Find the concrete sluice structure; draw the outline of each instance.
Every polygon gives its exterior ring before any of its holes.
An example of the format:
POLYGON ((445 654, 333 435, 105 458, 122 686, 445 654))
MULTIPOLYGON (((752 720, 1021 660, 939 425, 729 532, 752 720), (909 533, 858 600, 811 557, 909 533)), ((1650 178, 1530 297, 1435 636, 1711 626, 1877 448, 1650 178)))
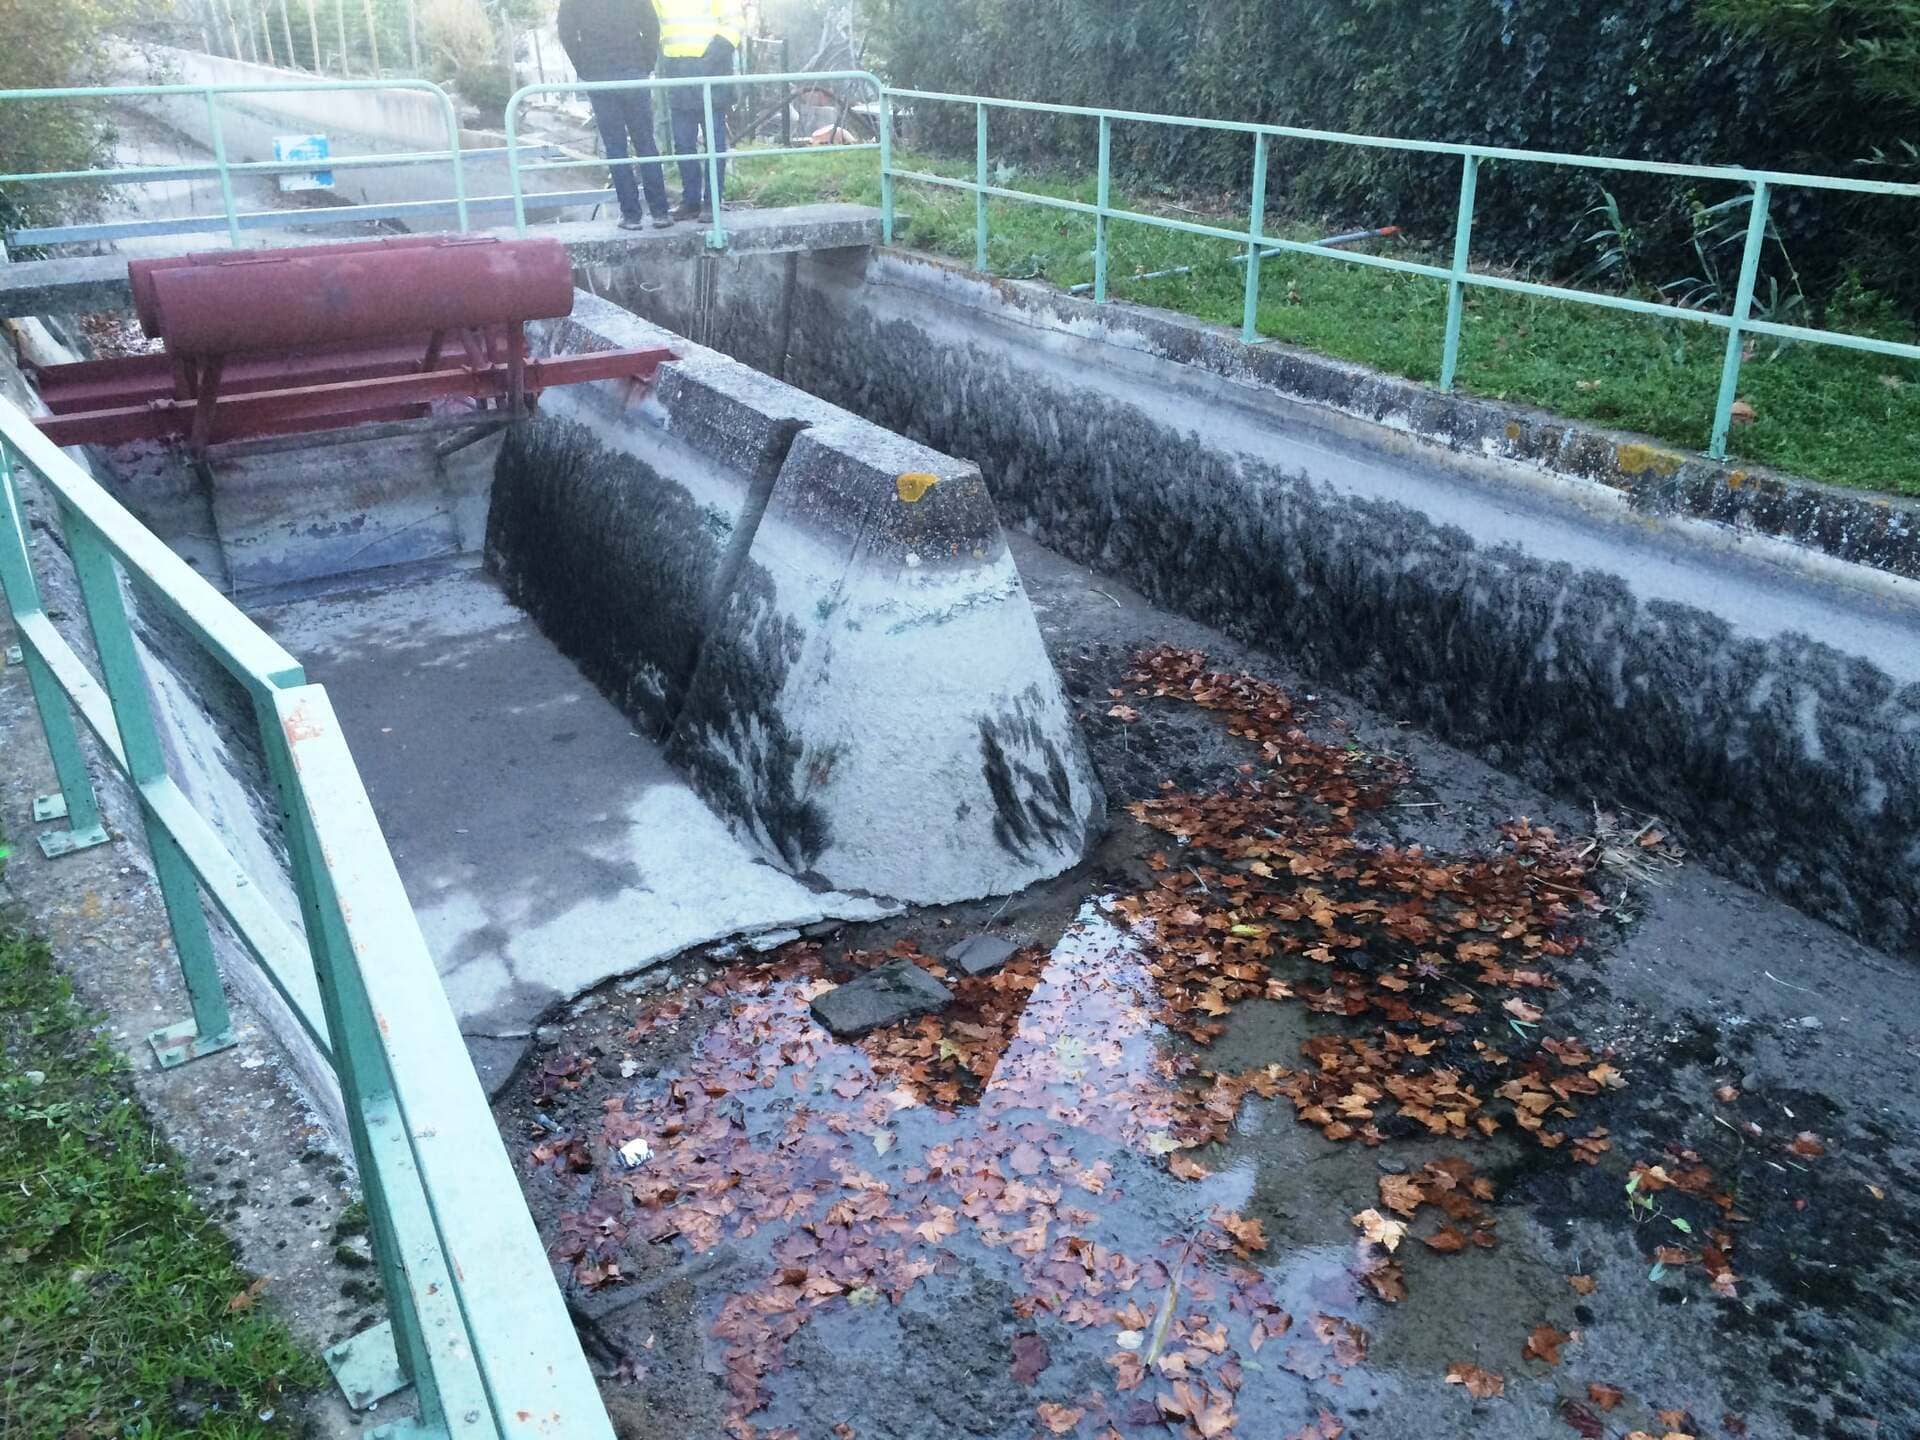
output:
MULTIPOLYGON (((203 464, 155 444, 96 452, 96 470, 132 510, 298 656, 334 702, 484 1079, 505 1077, 539 1017, 556 1003, 702 943, 1013 892, 1072 867, 1104 829, 1104 801, 977 466, 934 452, 582 293, 570 318, 530 328, 536 356, 668 343, 678 354, 649 387, 616 380, 546 392, 532 420, 451 416, 211 447, 203 464)), ((162 617, 140 610, 145 657, 183 785, 257 872, 285 873, 281 841, 264 821, 266 777, 231 693, 162 617)), ((290 888, 275 897, 291 925, 299 917, 290 888)))
MULTIPOLYGON (((1654 813, 1721 871, 1891 952, 1920 950, 1920 518, 1914 505, 1746 476, 1695 458, 1239 339, 1164 311, 1091 303, 871 246, 687 260, 646 240, 574 246, 574 314, 531 328, 537 356, 665 344, 680 354, 646 394, 617 381, 548 391, 534 420, 507 428, 486 415, 216 447, 200 473, 155 447, 108 456, 117 491, 154 529, 231 592, 329 687, 483 1073, 503 1075, 542 1013, 585 990, 701 943, 1016 891, 1074 866, 1104 828, 1102 793, 1031 611, 1000 522, 1182 614, 1299 662, 1307 672, 1545 789, 1654 813)), ((280 843, 257 823, 263 774, 160 619, 147 620, 156 684, 198 802, 224 817, 237 854, 269 859, 280 843)))

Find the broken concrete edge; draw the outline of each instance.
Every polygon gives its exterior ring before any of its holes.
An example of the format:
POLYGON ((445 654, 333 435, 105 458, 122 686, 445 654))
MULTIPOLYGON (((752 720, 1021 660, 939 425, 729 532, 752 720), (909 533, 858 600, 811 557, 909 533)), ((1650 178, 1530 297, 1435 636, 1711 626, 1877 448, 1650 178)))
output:
MULTIPOLYGON (((132 303, 124 255, 92 255, 0 262, 0 318, 44 317, 130 310, 132 303)), ((870 207, 838 203, 758 210, 744 209, 723 212, 730 254, 763 254, 872 247, 880 242, 882 229, 881 212, 870 207)), ((551 234, 565 241, 579 281, 588 291, 604 290, 603 271, 639 260, 655 263, 695 261, 713 255, 706 226, 684 223, 665 231, 624 232, 611 220, 529 225, 529 234, 551 234)), ((327 236, 277 234, 250 231, 256 247, 265 250, 288 244, 325 244, 327 236)), ((225 248, 225 234, 201 233, 176 236, 179 253, 225 248)), ((474 233, 504 239, 521 238, 512 225, 497 225, 474 233)), ((530 217, 552 209, 529 197, 530 217)), ((300 223, 299 214, 290 214, 289 225, 300 223)), ((359 238, 341 233, 340 240, 359 238)))
POLYGON ((544 396, 540 417, 503 450, 486 550, 489 563, 518 603, 618 706, 667 738, 667 754, 712 808, 772 863, 810 882, 898 902, 941 903, 1015 891, 1076 864, 1104 826, 1104 797, 1045 647, 978 467, 933 451, 646 322, 612 303, 582 295, 569 319, 534 327, 536 353, 668 345, 678 353, 643 402, 624 381, 570 388, 544 396))
POLYGON ((1571 420, 1539 409, 1455 393, 1270 340, 1247 345, 1236 331, 1169 311, 1123 301, 1096 304, 1036 281, 985 279, 957 262, 900 248, 880 250, 866 272, 868 281, 979 286, 1027 324, 1104 342, 1201 369, 1387 429, 1470 462, 1497 461, 1600 487, 1642 514, 1710 522, 1750 536, 1768 536, 1805 551, 1911 580, 1920 578, 1920 499, 1849 490, 1751 463, 1722 462, 1646 437, 1571 420))

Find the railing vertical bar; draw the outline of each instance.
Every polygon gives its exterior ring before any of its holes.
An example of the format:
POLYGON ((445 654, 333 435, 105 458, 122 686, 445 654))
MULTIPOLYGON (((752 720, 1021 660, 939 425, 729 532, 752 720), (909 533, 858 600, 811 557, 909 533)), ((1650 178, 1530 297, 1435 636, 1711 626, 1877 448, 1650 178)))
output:
MULTIPOLYGON (((32 642, 23 637, 22 656, 66 809, 69 843, 60 849, 79 849, 106 839, 91 780, 70 709, 63 690, 32 642)), ((14 479, 12 448, 0 438, 0 540, 0 589, 13 616, 44 612, 34 572, 14 479)))
POLYGON ((1727 339, 1708 450, 1711 459, 1722 460, 1727 456, 1728 440, 1743 358, 1744 328, 1750 318, 1759 265, 1767 231, 1770 190, 1766 180, 1755 181, 1750 206, 1749 223, 1727 339))
POLYGON ((1096 201, 1098 211, 1095 220, 1094 278, 1093 289, 1095 303, 1103 304, 1107 301, 1109 217, 1107 213, 1110 207, 1112 120, 1104 115, 1099 119, 1096 201))
POLYGON ((391 1098, 392 1087, 365 997, 353 980, 353 955, 342 929, 313 832, 312 820, 301 797, 296 767, 275 705, 264 697, 255 697, 255 717, 286 838, 291 872, 330 1039, 352 1146, 360 1174, 369 1224, 369 1240, 381 1278, 401 1372, 418 1391, 423 1420, 439 1419, 441 1405, 429 1351, 407 1273, 404 1249, 394 1226, 391 1202, 367 1118, 369 1107, 391 1098))
MULTIPOLYGON (((138 794, 146 784, 167 779, 165 754, 153 718, 144 670, 139 660, 121 590, 117 563, 86 519, 63 502, 61 506, 70 556, 120 738, 129 778, 138 794)), ((192 1009, 191 1026, 166 1027, 150 1037, 162 1066, 175 1065, 233 1044, 231 1021, 192 867, 167 829, 143 803, 142 817, 175 948, 192 1009)))
POLYGON ((1261 132, 1255 139, 1249 231, 1251 238, 1248 245, 1244 291, 1242 337, 1243 343, 1252 344, 1258 340, 1258 313, 1268 171, 1268 136, 1261 132))
POLYGON ((883 244, 891 246, 895 238, 895 185, 893 171, 893 126, 890 91, 884 85, 880 89, 878 104, 878 127, 883 244))
POLYGON ((519 108, 524 95, 524 91, 518 91, 510 98, 505 111, 505 132, 508 170, 516 233, 522 236, 526 235, 527 223, 523 176, 519 167, 518 143, 519 108))
POLYGON ((224 213, 227 222, 230 243, 235 249, 243 246, 237 215, 237 206, 220 117, 216 92, 210 87, 203 91, 207 106, 211 149, 218 170, 224 213))
POLYGON ((720 147, 715 126, 715 112, 712 81, 708 79, 702 85, 705 126, 705 150, 708 173, 709 201, 712 209, 713 225, 707 239, 708 247, 717 250, 723 250, 727 244, 727 235, 723 225, 722 212, 720 147))
POLYGON ((459 230, 461 234, 469 233, 470 226, 461 141, 461 132, 457 113, 450 97, 442 86, 435 84, 433 88, 439 97, 449 127, 451 183, 453 190, 459 230))
POLYGON ((1457 369, 1464 312, 1464 278, 1468 272, 1477 185, 1478 156, 1470 152, 1463 156, 1460 190, 1448 293, 1441 371, 1439 385, 1444 392, 1453 389, 1457 369))
POLYGON ((985 188, 988 183, 988 113, 985 104, 977 104, 976 109, 976 165, 975 218, 975 271, 982 273, 988 272, 988 202, 985 188))

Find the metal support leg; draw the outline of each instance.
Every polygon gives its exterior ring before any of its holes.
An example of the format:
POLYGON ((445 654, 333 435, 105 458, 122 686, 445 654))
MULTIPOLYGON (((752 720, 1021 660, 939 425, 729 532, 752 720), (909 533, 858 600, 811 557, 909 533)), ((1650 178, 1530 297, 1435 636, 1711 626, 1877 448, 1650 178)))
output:
POLYGON ((1251 345, 1258 340, 1258 312, 1262 255, 1264 247, 1264 225, 1268 164, 1268 135, 1261 133, 1256 136, 1252 183, 1249 232, 1251 236, 1246 261, 1246 271, 1244 288, 1242 342, 1251 345))
MULTIPOLYGON (((64 830, 44 832, 35 838, 49 859, 108 843, 70 707, 59 685, 36 649, 23 641, 18 658, 27 671, 46 742, 61 789, 59 793, 35 798, 32 816, 37 823, 65 817, 69 823, 64 830)), ((26 542, 26 529, 15 489, 11 449, 0 441, 0 587, 16 620, 44 613, 26 542)))
MULTIPOLYGON (((427 1338, 413 1298, 414 1276, 394 1222, 395 1207, 408 1205, 415 1197, 388 1190, 389 1176, 405 1179, 413 1174, 376 1028, 338 908, 298 786, 295 761, 273 705, 257 699, 254 712, 288 843, 290 863, 347 1113, 350 1139, 361 1177, 371 1243, 391 1318, 329 1348, 324 1358, 351 1407, 362 1410, 411 1383, 415 1386, 422 1423, 430 1427, 444 1411, 434 1381, 427 1338)), ((430 1220, 413 1228, 431 1234, 430 1220)))
MULTIPOLYGON (((165 757, 153 719, 144 672, 137 655, 114 560, 83 519, 66 516, 68 545, 125 756, 128 776, 138 794, 147 784, 167 779, 165 757)), ((192 1011, 191 1018, 153 1032, 148 1038, 162 1067, 169 1068, 234 1045, 232 1027, 196 879, 182 851, 142 803, 144 827, 192 1011)))
POLYGON ((1440 387, 1444 391, 1450 391, 1454 385, 1458 362, 1464 307, 1464 277, 1468 270, 1477 184, 1478 157, 1470 153, 1464 155, 1448 296, 1440 387))
POLYGON ((1096 199, 1097 210, 1095 237, 1093 295, 1096 304, 1105 304, 1108 297, 1108 210, 1110 206, 1112 122, 1110 117, 1102 116, 1099 121, 1098 136, 1098 165, 1096 199))
POLYGON ((988 181, 988 113, 986 104, 976 104, 975 249, 975 271, 981 274, 988 274, 988 198, 985 191, 988 181))
POLYGON ((1752 301, 1758 275, 1758 267, 1767 229, 1770 190, 1767 181, 1755 181, 1745 245, 1728 334, 1708 454, 1714 459, 1724 461, 1743 358, 1744 328, 1751 315, 1752 301))

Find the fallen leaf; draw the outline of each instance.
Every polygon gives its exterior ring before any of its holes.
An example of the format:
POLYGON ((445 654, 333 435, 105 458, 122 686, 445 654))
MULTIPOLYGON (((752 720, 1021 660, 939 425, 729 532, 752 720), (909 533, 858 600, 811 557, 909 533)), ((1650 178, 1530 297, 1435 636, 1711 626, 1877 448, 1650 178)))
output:
POLYGON ((1715 1098, 1723 1103, 1730 1104, 1737 1100, 1741 1092, 1737 1087, 1730 1084, 1725 1084, 1716 1088, 1714 1092, 1715 1098))
POLYGON ((1085 1414, 1084 1408, 1066 1406, 1053 1402, 1042 1402, 1036 1406, 1036 1414, 1040 1422, 1047 1430, 1056 1435, 1065 1435, 1073 1431, 1085 1414))
POLYGON ((1620 1388, 1598 1382, 1589 1382, 1587 1389, 1588 1397, 1605 1412, 1610 1412, 1624 1399, 1624 1391, 1620 1388))
POLYGON ((1742 400, 1738 400, 1732 405, 1730 414, 1733 423, 1738 425, 1751 424, 1757 420, 1757 413, 1752 405, 1742 400))
POLYGON ((1559 1363, 1559 1349, 1574 1338, 1570 1334, 1559 1331, 1549 1324, 1542 1322, 1533 1329, 1523 1349, 1523 1358, 1539 1359, 1550 1365, 1559 1363))
POLYGON ((1544 1017, 1544 1012, 1515 996, 1507 1000, 1501 1007, 1504 1012, 1523 1023, 1532 1024, 1540 1022, 1544 1017))
POLYGON ((1601 1440, 1607 1429, 1597 1416, 1583 1405, 1571 1400, 1563 1400, 1559 1408, 1559 1413, 1563 1421, 1586 1440, 1601 1440))
POLYGON ((1584 1296, 1591 1295, 1595 1291, 1597 1284, 1595 1278, 1589 1275, 1578 1274, 1566 1277, 1569 1285, 1577 1294, 1584 1296))
POLYGON ((1115 705, 1108 710, 1107 715, 1128 724, 1136 723, 1140 718, 1139 712, 1130 706, 1122 705, 1115 705))
POLYGON ((1381 1245, 1390 1252, 1395 1250, 1408 1231, 1405 1223, 1382 1216, 1377 1210, 1369 1208, 1353 1216, 1352 1223, 1361 1230, 1368 1241, 1381 1245))
POLYGON ((1411 1219, 1426 1199, 1420 1182, 1412 1176, 1400 1175, 1382 1175, 1378 1183, 1382 1203, 1395 1212, 1411 1219))
POLYGON ((1015 1336, 1012 1347, 1012 1373, 1016 1382, 1023 1386, 1031 1386, 1051 1364, 1050 1350, 1044 1338, 1036 1334, 1027 1333, 1015 1336))
POLYGON ((230 1298, 226 1306, 226 1312, 230 1314, 242 1313, 251 1309, 268 1286, 269 1276, 261 1275, 252 1281, 247 1287, 230 1298))
POLYGON ((1504 1380, 1502 1376, 1471 1364, 1457 1362, 1448 1367, 1446 1383, 1463 1385, 1474 1398, 1483 1399, 1501 1396, 1504 1392, 1504 1380))
POLYGON ((1176 1151, 1168 1156, 1168 1168, 1173 1175, 1182 1180, 1195 1181, 1207 1178, 1212 1172, 1204 1166, 1193 1160, 1183 1152, 1176 1151))
POLYGON ((1804 1131, 1799 1133, 1787 1147, 1792 1153, 1807 1158, 1817 1158, 1826 1155, 1826 1147, 1817 1135, 1809 1131, 1804 1131))
POLYGON ((1433 1235, 1425 1238, 1423 1243, 1436 1252, 1450 1254, 1459 1252, 1465 1248, 1468 1242, 1464 1233, 1450 1226, 1444 1225, 1433 1235))

